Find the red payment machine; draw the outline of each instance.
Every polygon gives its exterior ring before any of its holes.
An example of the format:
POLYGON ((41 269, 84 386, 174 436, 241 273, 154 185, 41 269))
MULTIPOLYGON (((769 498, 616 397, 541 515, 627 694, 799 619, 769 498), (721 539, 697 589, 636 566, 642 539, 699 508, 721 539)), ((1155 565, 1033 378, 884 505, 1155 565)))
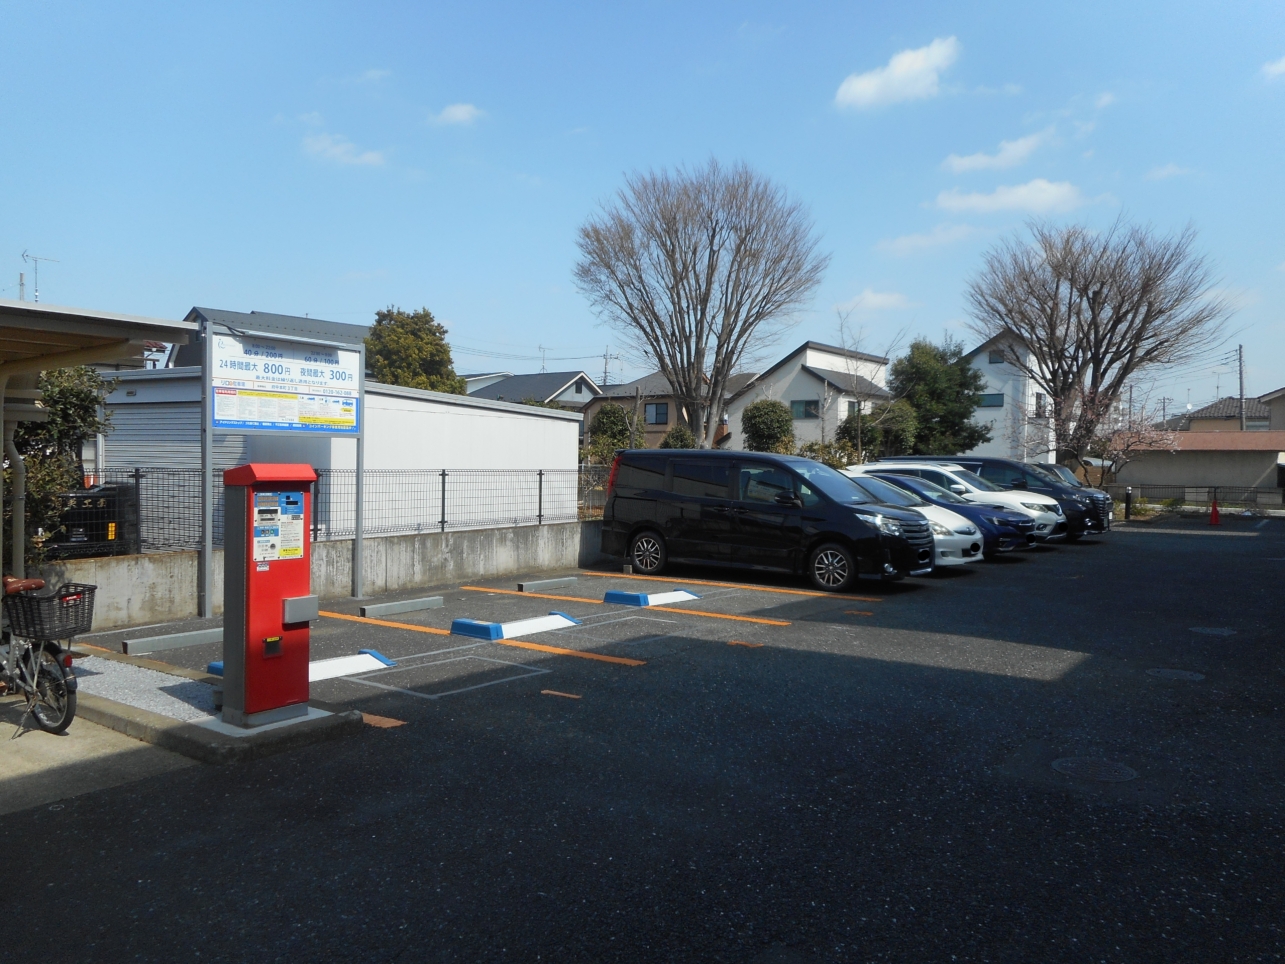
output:
POLYGON ((223 722, 243 726, 255 726, 308 714, 310 622, 318 617, 318 598, 310 593, 310 551, 311 487, 318 477, 310 465, 250 463, 225 471, 224 666, 223 722))

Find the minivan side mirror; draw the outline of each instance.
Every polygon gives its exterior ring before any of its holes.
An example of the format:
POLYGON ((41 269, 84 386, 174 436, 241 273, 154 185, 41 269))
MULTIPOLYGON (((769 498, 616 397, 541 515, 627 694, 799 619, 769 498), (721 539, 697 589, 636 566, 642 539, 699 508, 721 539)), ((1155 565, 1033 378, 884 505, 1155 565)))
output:
POLYGON ((797 507, 802 507, 803 503, 796 493, 792 492, 781 492, 776 495, 774 500, 777 505, 787 505, 797 507))

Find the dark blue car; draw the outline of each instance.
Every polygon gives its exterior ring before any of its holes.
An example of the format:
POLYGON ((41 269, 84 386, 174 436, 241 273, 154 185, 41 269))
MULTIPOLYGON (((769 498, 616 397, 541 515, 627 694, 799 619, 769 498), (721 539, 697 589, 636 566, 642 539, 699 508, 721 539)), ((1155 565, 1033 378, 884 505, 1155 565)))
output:
POLYGON ((1025 548, 1035 544, 1034 521, 1029 517, 1004 508, 971 502, 940 486, 919 477, 898 475, 893 471, 872 471, 868 473, 917 495, 926 501, 962 515, 978 526, 983 538, 983 557, 992 558, 999 553, 1025 548))

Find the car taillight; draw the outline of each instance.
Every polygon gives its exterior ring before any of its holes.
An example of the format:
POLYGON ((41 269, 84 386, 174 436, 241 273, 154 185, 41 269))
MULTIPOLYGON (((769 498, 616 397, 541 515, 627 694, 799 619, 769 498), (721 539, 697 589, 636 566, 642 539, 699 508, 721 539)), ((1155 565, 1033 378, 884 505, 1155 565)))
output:
POLYGON ((621 456, 617 455, 614 459, 610 471, 607 486, 607 498, 610 499, 614 489, 621 460, 621 456))

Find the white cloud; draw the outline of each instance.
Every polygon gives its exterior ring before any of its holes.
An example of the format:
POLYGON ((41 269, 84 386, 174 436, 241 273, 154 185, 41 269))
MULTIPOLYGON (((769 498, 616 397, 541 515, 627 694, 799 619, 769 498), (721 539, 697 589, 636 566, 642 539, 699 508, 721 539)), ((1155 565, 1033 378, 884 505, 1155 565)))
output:
POLYGON ((975 229, 969 225, 955 224, 939 224, 927 233, 906 235, 880 241, 876 247, 898 256, 906 256, 922 250, 949 244, 965 239, 974 233, 975 229))
POLYGON ((1190 169, 1184 168, 1172 163, 1152 168, 1145 176, 1146 180, 1162 180, 1173 177, 1191 173, 1190 169))
POLYGON ((376 166, 384 164, 384 157, 381 151, 359 150, 347 137, 322 132, 306 136, 303 140, 303 147, 310 154, 343 165, 355 165, 376 166))
POLYGON ((838 311, 876 311, 907 308, 914 306, 903 294, 896 292, 877 292, 867 287, 863 292, 848 300, 835 306, 838 311))
POLYGON ((1273 79, 1285 75, 1285 57, 1280 58, 1282 59, 1264 64, 1262 68, 1263 75, 1268 79, 1273 79))
POLYGON ((933 97, 939 92, 939 75, 957 59, 961 46, 954 36, 933 40, 929 45, 920 48, 904 50, 892 56, 887 65, 864 73, 850 75, 841 84, 835 96, 835 104, 841 107, 870 108, 903 101, 933 97))
POLYGON ((310 126, 319 126, 324 123, 324 119, 320 112, 314 111, 299 115, 298 119, 303 123, 310 126))
POLYGON ((950 154, 943 163, 943 168, 957 173, 976 170, 1008 168, 1022 163, 1051 135, 1051 129, 1009 141, 1001 141, 995 154, 977 153, 965 156, 950 154))
POLYGON ((1087 203, 1078 188, 1068 182, 1051 182, 1040 177, 1024 184, 1013 186, 1000 186, 990 193, 971 192, 963 193, 955 189, 941 192, 936 199, 937 206, 948 211, 987 213, 1001 211, 1024 211, 1034 213, 1046 213, 1067 211, 1087 203))
POLYGON ((377 82, 391 76, 391 71, 387 69, 370 69, 358 75, 355 79, 357 82, 368 83, 377 82))
POLYGON ((1285 273, 1285 262, 1282 262, 1277 268, 1276 270, 1285 273))
POLYGON ((484 115, 484 111, 469 103, 459 103, 447 106, 438 114, 431 118, 434 123, 445 125, 468 125, 484 115))
POLYGON ((1110 92, 1104 92, 1095 100, 1095 106, 1100 109, 1106 108, 1116 101, 1116 96, 1110 92))

